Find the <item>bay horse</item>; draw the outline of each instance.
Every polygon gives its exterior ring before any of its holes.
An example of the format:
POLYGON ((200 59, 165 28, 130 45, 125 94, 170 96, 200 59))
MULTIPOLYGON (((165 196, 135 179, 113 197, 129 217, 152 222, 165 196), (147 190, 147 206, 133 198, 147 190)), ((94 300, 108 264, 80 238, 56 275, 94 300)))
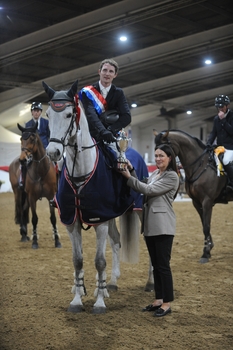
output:
POLYGON ((200 217, 203 229, 204 237, 204 242, 203 255, 201 256, 200 263, 207 263, 211 255, 211 251, 214 246, 213 240, 210 232, 212 212, 213 206, 218 203, 222 203, 226 204, 233 199, 231 196, 226 193, 227 177, 224 173, 219 174, 217 167, 213 149, 213 147, 208 147, 198 139, 181 130, 168 130, 158 133, 155 137, 155 144, 159 145, 163 143, 169 144, 173 149, 176 156, 178 156, 185 172, 185 184, 186 192, 192 200, 193 205, 200 217))
POLYGON ((15 223, 20 225, 21 242, 25 242, 29 240, 27 229, 27 225, 29 222, 29 209, 31 209, 32 219, 31 217, 32 227, 32 248, 35 249, 39 248, 37 231, 38 217, 36 211, 36 202, 44 197, 49 201, 50 219, 52 225, 54 242, 56 248, 60 248, 61 246, 60 240, 56 224, 55 208, 50 205, 50 203, 53 199, 57 189, 57 176, 54 164, 51 162, 46 153, 44 147, 40 138, 36 131, 37 129, 37 122, 33 128, 25 128, 18 124, 17 123, 19 129, 22 133, 21 142, 21 155, 12 162, 9 167, 9 176, 15 199, 15 223), (19 187, 19 181, 22 165, 26 171, 23 189, 19 187))
MULTIPOLYGON (((106 260, 105 256, 106 240, 109 235, 113 255, 112 260, 112 269, 111 284, 115 284, 120 275, 119 262, 119 251, 125 248, 121 245, 119 232, 116 226, 115 218, 123 215, 127 210, 128 204, 132 207, 132 201, 126 204, 122 201, 121 212, 107 219, 107 212, 112 210, 119 200, 126 195, 123 190, 112 205, 106 205, 111 199, 117 186, 116 179, 112 178, 111 192, 106 193, 105 189, 108 185, 108 176, 115 172, 122 181, 122 176, 109 168, 103 167, 104 170, 101 175, 101 183, 90 190, 85 190, 95 176, 99 177, 99 172, 95 170, 102 162, 101 153, 90 134, 87 119, 82 105, 77 96, 78 81, 77 81, 66 91, 55 91, 44 82, 42 84, 49 98, 49 106, 46 112, 48 118, 51 138, 46 150, 51 160, 56 161, 64 160, 63 176, 59 179, 59 186, 56 199, 61 221, 65 225, 71 241, 75 276, 75 284, 72 290, 75 295, 69 306, 68 311, 76 313, 84 311, 82 297, 87 293, 84 284, 83 255, 82 248, 82 230, 86 229, 83 224, 94 227, 96 234, 96 243, 95 266, 97 271, 96 278, 96 288, 94 294, 96 300, 92 309, 92 313, 99 314, 107 312, 104 298, 109 297, 106 281, 106 260), (75 189, 75 203, 71 194, 69 194, 70 188, 75 189), (92 215, 92 208, 101 208, 99 213, 92 215), (72 216, 64 214, 66 209, 72 209, 72 216)), ((134 243, 139 240, 139 221, 137 215, 132 211, 134 215, 130 218, 131 214, 124 214, 129 216, 124 220, 122 227, 128 226, 129 236, 134 237, 134 243), (132 229, 129 228, 129 223, 132 223, 132 229)), ((133 245, 127 245, 128 250, 124 255, 136 257, 138 253, 135 249, 131 252, 133 245)), ((152 270, 149 275, 152 276, 152 270)))

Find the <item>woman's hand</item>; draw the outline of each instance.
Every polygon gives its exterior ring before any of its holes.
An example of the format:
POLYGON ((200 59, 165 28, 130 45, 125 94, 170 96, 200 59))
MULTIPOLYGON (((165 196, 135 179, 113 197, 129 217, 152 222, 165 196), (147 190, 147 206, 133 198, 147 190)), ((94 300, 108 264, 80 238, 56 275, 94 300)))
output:
POLYGON ((131 177, 131 176, 130 172, 128 168, 126 168, 121 172, 123 176, 127 178, 127 179, 131 177))

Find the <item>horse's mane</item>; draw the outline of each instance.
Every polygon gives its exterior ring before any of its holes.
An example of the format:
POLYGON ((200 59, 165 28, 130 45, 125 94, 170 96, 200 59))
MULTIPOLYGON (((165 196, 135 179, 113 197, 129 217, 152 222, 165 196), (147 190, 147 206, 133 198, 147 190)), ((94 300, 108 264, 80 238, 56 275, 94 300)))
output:
MULTIPOLYGON (((169 131, 168 129, 169 133, 171 131, 181 133, 185 135, 190 138, 191 138, 196 141, 199 146, 203 149, 206 149, 206 145, 199 139, 196 137, 194 137, 189 134, 188 133, 181 130, 175 129, 170 129, 169 131)), ((165 132, 167 131, 167 130, 164 130, 166 131, 162 131, 165 132)))

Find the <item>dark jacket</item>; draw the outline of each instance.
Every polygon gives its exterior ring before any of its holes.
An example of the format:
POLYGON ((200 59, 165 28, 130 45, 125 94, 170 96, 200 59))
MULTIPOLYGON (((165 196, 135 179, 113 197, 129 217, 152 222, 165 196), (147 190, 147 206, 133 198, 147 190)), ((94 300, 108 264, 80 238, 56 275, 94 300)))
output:
MULTIPOLYGON (((45 119, 41 117, 40 120, 40 126, 38 132, 39 135, 45 149, 48 145, 50 136, 49 124, 48 120, 45 119)), ((35 122, 34 119, 30 119, 25 125, 25 127, 33 127, 35 126, 35 122)))
POLYGON ((220 119, 217 114, 217 116, 215 116, 213 124, 213 128, 211 132, 207 141, 207 144, 212 144, 217 136, 217 145, 219 146, 223 146, 227 149, 229 150, 233 150, 233 112, 229 109, 226 118, 220 119))
MULTIPOLYGON (((111 126, 111 130, 114 135, 123 128, 130 124, 131 120, 131 116, 130 109, 123 91, 121 88, 119 88, 112 84, 107 96, 106 99, 108 106, 108 110, 117 110, 119 115, 119 119, 111 126)), ((99 118, 99 116, 92 103, 87 97, 84 92, 82 95, 82 101, 85 112, 88 122, 91 136, 98 140, 102 131, 106 130, 105 126, 102 123, 99 118)), ((92 85, 99 93, 100 91, 99 82, 92 85)))

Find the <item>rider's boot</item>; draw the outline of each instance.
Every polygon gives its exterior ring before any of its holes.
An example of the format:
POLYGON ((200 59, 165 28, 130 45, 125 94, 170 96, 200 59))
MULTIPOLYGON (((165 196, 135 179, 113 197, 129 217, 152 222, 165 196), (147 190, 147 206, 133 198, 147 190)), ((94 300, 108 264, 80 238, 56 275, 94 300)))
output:
POLYGON ((231 162, 226 165, 224 165, 224 168, 227 174, 228 178, 227 190, 228 193, 233 193, 233 162, 231 162))

